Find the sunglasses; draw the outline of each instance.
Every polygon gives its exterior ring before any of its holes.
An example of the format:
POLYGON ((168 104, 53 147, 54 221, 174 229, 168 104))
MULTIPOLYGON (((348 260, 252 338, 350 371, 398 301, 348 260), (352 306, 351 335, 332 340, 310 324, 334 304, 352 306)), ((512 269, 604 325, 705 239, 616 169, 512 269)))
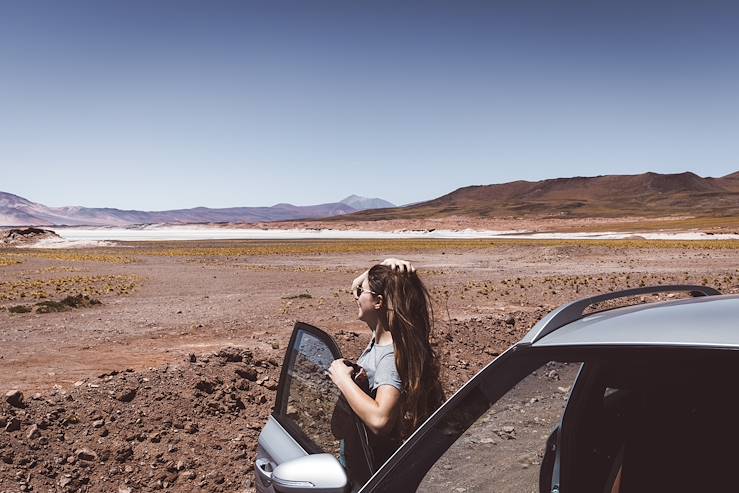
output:
POLYGON ((353 294, 354 294, 355 299, 359 298, 363 292, 367 292, 379 297, 379 293, 374 292, 369 290, 364 290, 361 286, 357 286, 353 294))

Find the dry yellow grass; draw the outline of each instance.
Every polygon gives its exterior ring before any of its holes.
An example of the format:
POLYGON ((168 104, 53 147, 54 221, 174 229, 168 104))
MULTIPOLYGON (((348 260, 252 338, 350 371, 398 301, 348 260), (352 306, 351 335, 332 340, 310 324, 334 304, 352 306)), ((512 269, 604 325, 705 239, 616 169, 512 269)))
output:
POLYGON ((601 240, 597 239, 589 240, 517 240, 493 240, 501 246, 506 243, 512 246, 536 246, 559 247, 563 246, 586 247, 599 246, 614 249, 706 249, 739 249, 739 240, 648 240, 634 239, 612 240, 601 240))
POLYGON ((60 261, 85 262, 98 262, 120 264, 129 264, 135 262, 134 258, 127 255, 118 254, 117 252, 103 253, 96 251, 72 249, 59 249, 57 250, 25 250, 18 253, 18 256, 60 261))
POLYGON ((310 256, 340 254, 372 254, 384 256, 397 252, 408 253, 424 253, 463 250, 526 246, 531 247, 589 247, 598 246, 616 249, 634 248, 639 249, 649 248, 682 249, 739 249, 739 241, 729 240, 581 240, 486 239, 390 239, 388 240, 367 240, 275 241, 242 241, 220 246, 184 247, 177 245, 155 246, 138 249, 135 253, 141 255, 183 257, 235 257, 268 256, 310 256))
POLYGON ((131 293, 142 280, 137 276, 131 275, 103 275, 99 276, 75 276, 53 279, 40 280, 36 279, 28 279, 0 282, 0 301, 6 301, 26 299, 45 299, 57 297, 61 295, 74 295, 78 294, 97 295, 115 294, 120 295, 131 293))
POLYGON ((22 263, 22 260, 18 256, 14 254, 4 253, 0 253, 0 267, 5 266, 14 265, 22 263))
POLYGON ((179 246, 147 248, 142 249, 136 252, 143 255, 185 257, 218 256, 232 257, 251 256, 309 256, 331 254, 372 253, 385 254, 389 251, 417 252, 425 252, 443 250, 488 248, 492 246, 490 240, 414 240, 400 239, 396 240, 332 240, 310 241, 301 240, 285 241, 243 241, 236 244, 210 247, 183 247, 179 246))
MULTIPOLYGON (((98 262, 118 264, 130 264, 136 262, 136 256, 159 256, 197 259, 220 258, 224 260, 247 257, 292 256, 301 257, 326 255, 359 254, 381 257, 407 255, 417 253, 447 252, 492 249, 504 247, 562 247, 581 248, 600 247, 619 250, 626 249, 679 249, 696 250, 739 249, 739 240, 647 240, 635 239, 613 240, 600 240, 512 239, 394 239, 372 240, 293 240, 285 241, 263 240, 240 240, 209 242, 158 242, 146 243, 140 242, 124 248, 112 247, 107 249, 23 250, 12 253, 0 252, 0 266, 21 263, 23 259, 38 258, 63 262, 98 262)), ((255 266, 249 269, 269 269, 255 266)))

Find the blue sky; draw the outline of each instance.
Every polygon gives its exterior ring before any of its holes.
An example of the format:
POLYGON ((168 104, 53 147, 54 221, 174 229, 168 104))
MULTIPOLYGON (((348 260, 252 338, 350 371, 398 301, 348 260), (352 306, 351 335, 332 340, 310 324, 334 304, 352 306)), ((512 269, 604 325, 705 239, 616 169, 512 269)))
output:
POLYGON ((69 205, 155 210, 202 206, 217 207, 271 205, 278 202, 309 204, 336 201, 350 194, 381 197, 399 204, 434 198, 462 186, 583 175, 694 171, 703 176, 719 176, 739 170, 739 82, 737 10, 730 2, 501 2, 207 1, 17 1, 0 3, 0 189, 52 206, 69 205))

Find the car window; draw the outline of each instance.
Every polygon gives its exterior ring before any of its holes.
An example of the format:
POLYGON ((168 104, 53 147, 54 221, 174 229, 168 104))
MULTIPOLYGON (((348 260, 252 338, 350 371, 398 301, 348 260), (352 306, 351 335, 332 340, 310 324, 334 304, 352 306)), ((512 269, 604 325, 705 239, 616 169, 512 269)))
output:
POLYGON ((529 374, 486 410, 446 451, 428 471, 417 490, 425 492, 538 492, 540 469, 549 437, 560 421, 570 392, 582 364, 552 361, 545 364, 529 374))
POLYGON ((597 364, 585 368, 578 384, 577 398, 570 403, 563 424, 562 450, 562 488, 567 491, 647 492, 660 491, 736 491, 735 459, 732 451, 739 440, 739 428, 736 417, 739 410, 739 402, 734 394, 725 390, 734 387, 738 355, 728 351, 701 352, 691 349, 674 351, 659 351, 612 354, 607 358, 600 357, 597 364))
POLYGON ((326 373, 332 361, 340 355, 328 338, 308 329, 296 329, 289 350, 286 367, 280 382, 280 392, 275 417, 309 453, 327 452, 339 457, 340 442, 331 432, 331 418, 334 407, 339 397, 339 392, 326 373))

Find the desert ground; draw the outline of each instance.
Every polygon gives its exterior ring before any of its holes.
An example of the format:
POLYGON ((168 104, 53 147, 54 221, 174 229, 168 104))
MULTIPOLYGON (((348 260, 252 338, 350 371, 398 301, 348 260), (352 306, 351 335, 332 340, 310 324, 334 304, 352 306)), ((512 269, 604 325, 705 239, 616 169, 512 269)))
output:
POLYGON ((560 304, 587 295, 640 285, 686 283, 711 285, 726 293, 739 292, 739 241, 679 241, 372 240, 336 241, 237 241, 121 243, 114 247, 64 250, 0 249, 0 369, 0 491, 251 491, 257 436, 271 409, 283 356, 294 323, 302 320, 332 333, 347 357, 354 358, 369 341, 369 331, 357 318, 357 307, 349 291, 351 280, 363 270, 389 256, 412 260, 433 295, 436 322, 434 342, 442 361, 444 385, 448 395, 521 336, 547 312, 560 304))

